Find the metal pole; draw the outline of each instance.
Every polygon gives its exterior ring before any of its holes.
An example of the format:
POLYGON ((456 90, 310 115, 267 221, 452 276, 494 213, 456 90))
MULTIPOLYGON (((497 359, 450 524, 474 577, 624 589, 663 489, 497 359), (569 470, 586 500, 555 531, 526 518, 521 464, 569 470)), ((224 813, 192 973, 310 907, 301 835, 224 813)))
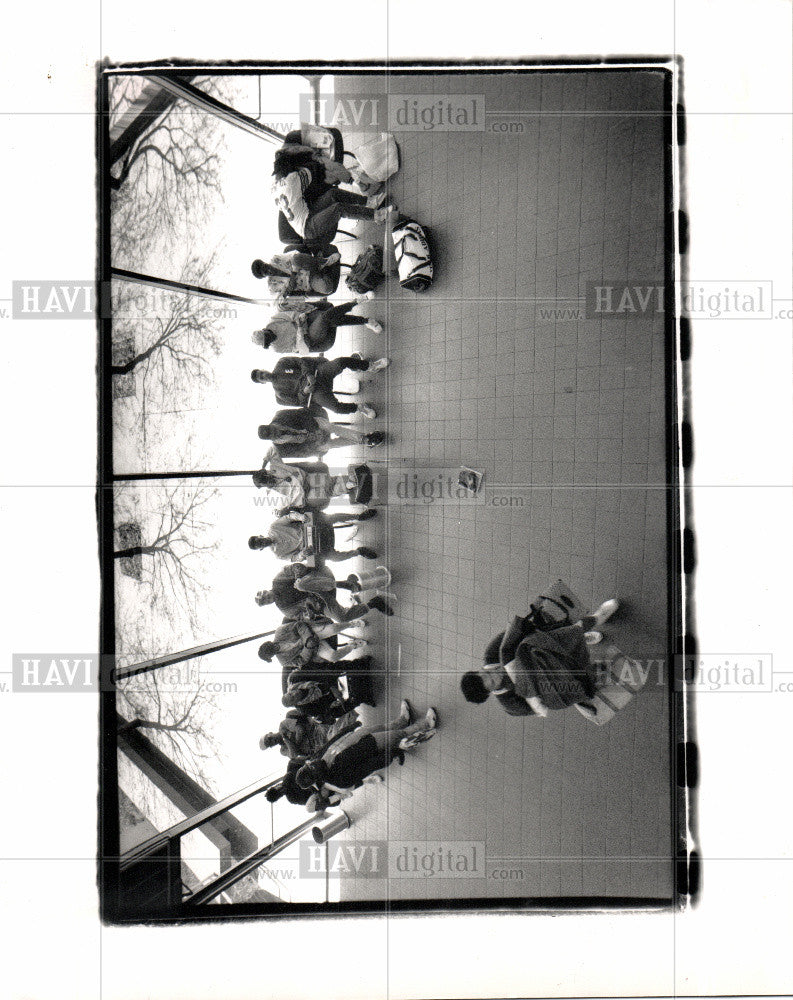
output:
POLYGON ((190 659, 206 655, 232 647, 236 645, 273 635, 275 630, 262 632, 248 633, 225 639, 203 644, 173 653, 138 662, 127 667, 114 670, 112 675, 115 682, 161 668, 183 662, 190 659))
MULTIPOLYGON (((298 839, 308 829, 316 823, 317 819, 316 815, 281 837, 240 861, 200 890, 196 892, 183 902, 186 907, 198 906, 207 903, 263 864, 298 839)), ((323 811, 318 818, 325 816, 323 811)))
MULTIPOLYGON (((122 869, 136 861, 157 851, 170 841, 178 839, 269 788, 281 781, 281 777, 258 780, 163 831, 154 835, 121 856, 120 861, 122 869)), ((314 823, 316 818, 308 822, 314 823)))
POLYGON ((242 113, 180 79, 170 76, 149 75, 148 78, 170 94, 183 99, 194 106, 256 136, 281 145, 284 137, 275 130, 242 113))
POLYGON ((257 470, 202 470, 197 471, 171 471, 136 473, 121 473, 112 475, 112 482, 151 480, 179 479, 211 478, 241 476, 252 476, 257 470))
POLYGON ((243 296, 172 279, 167 279, 156 276, 120 268, 111 267, 111 277, 121 280, 209 297, 224 300, 256 305, 273 305, 273 298, 256 299, 243 296))

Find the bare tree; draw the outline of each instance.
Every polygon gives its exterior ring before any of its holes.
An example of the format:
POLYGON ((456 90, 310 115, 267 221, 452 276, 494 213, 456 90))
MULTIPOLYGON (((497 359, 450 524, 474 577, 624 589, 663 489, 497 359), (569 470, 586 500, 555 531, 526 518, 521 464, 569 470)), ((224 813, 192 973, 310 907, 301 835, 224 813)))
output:
MULTIPOLYGON (((223 198, 220 177, 225 147, 223 124, 219 118, 177 99, 164 114, 152 116, 151 123, 136 139, 110 172, 112 203, 114 251, 123 256, 141 239, 141 230, 145 239, 156 233, 167 238, 167 230, 175 231, 188 219, 194 224, 205 219, 214 202, 223 198)), ((123 78, 110 96, 110 121, 135 98, 142 85, 135 78, 123 78)), ((192 83, 206 93, 229 102, 238 88, 231 78, 199 78, 192 83)))
MULTIPOLYGON (((114 284, 114 314, 113 337, 116 345, 133 343, 133 348, 122 357, 117 354, 111 369, 113 374, 121 376, 134 372, 141 373, 142 388, 150 389, 156 384, 163 395, 174 395, 188 381, 212 382, 213 376, 212 358, 220 354, 222 343, 217 305, 207 297, 181 292, 141 290, 141 286, 120 282, 114 284)), ((208 258, 188 257, 181 269, 178 280, 205 286, 215 265, 216 256, 213 252, 208 258)))
MULTIPOLYGON (((152 604, 159 607, 168 620, 187 624, 193 633, 200 627, 201 603, 208 588, 208 581, 202 565, 203 557, 217 548, 219 542, 210 535, 215 523, 204 519, 204 512, 207 505, 217 497, 218 489, 177 485, 161 488, 161 499, 157 504, 151 524, 140 523, 140 544, 120 548, 114 552, 115 559, 133 559, 140 556, 142 564, 141 580, 149 585, 152 592, 152 604)), ((152 497, 152 490, 147 490, 147 497, 152 497)))
POLYGON ((126 721, 120 725, 120 731, 133 728, 145 731, 150 740, 191 777, 212 793, 214 782, 207 770, 208 763, 219 758, 220 750, 213 731, 217 710, 216 696, 209 690, 207 679, 201 675, 200 660, 191 660, 177 666, 132 677, 120 683, 117 690, 117 709, 126 721))

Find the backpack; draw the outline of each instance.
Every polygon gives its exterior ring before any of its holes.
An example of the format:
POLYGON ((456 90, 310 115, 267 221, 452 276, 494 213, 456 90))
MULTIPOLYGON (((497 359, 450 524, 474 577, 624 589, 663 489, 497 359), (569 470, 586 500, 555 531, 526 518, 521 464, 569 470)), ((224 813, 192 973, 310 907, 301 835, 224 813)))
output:
POLYGON ((415 221, 403 219, 394 227, 392 234, 399 277, 401 286, 416 292, 423 292, 432 284, 434 277, 434 269, 427 231, 415 221))
POLYGON ((383 267, 383 252, 381 247, 370 245, 359 256, 348 272, 346 279, 347 286, 353 294, 360 295, 376 289, 385 278, 383 267))

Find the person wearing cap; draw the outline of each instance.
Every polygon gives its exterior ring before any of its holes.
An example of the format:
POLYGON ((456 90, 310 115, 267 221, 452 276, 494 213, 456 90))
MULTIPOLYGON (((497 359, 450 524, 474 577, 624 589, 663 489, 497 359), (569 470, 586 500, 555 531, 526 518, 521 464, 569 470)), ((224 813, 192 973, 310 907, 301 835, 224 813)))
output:
POLYGON ((379 321, 350 313, 358 303, 354 300, 334 305, 325 300, 319 302, 297 303, 281 309, 272 316, 266 327, 253 333, 252 338, 254 343, 266 349, 270 348, 279 353, 290 354, 297 352, 301 354, 329 351, 335 343, 338 326, 363 325, 374 333, 382 333, 383 327, 379 321))
POLYGON ((320 754, 305 763, 296 773, 297 784, 304 789, 313 789, 321 799, 332 796, 347 797, 370 776, 388 767, 395 758, 404 759, 400 744, 404 741, 427 736, 438 727, 437 712, 431 707, 419 722, 412 723, 413 712, 408 702, 403 700, 398 718, 381 727, 360 727, 349 733, 341 733, 327 744, 320 754))
POLYGON ((342 561, 358 556, 369 559, 377 558, 377 552, 370 547, 362 546, 347 550, 336 550, 335 528, 340 527, 350 527, 356 522, 363 522, 376 515, 375 509, 368 509, 359 514, 340 514, 327 515, 318 511, 312 512, 291 509, 272 522, 265 535, 253 535, 247 540, 250 550, 259 551, 269 548, 281 560, 300 560, 315 553, 324 561, 342 561), (312 521, 319 536, 318 552, 312 553, 305 548, 303 525, 312 521))
POLYGON ((268 278, 268 290, 275 296, 287 296, 297 294, 326 296, 334 293, 338 284, 340 255, 334 251, 326 257, 319 254, 312 254, 294 250, 279 254, 273 254, 268 262, 257 259, 252 262, 251 269, 254 276, 259 279, 268 278))
POLYGON ((274 603, 285 616, 296 617, 306 614, 328 616, 336 622, 349 622, 365 616, 369 610, 374 609, 386 615, 393 615, 393 610, 383 597, 377 595, 365 603, 354 603, 346 609, 337 601, 335 595, 337 588, 351 590, 347 581, 337 581, 331 572, 323 567, 312 569, 301 563, 292 563, 283 568, 273 579, 270 589, 259 591, 255 599, 258 606, 263 607, 274 603))
POLYGON ((262 468, 253 473, 253 483, 258 488, 266 488, 281 495, 285 499, 285 508, 320 508, 327 505, 331 498, 343 495, 355 487, 355 482, 351 476, 332 476, 326 463, 294 463, 288 464, 282 461, 275 447, 271 446, 264 457, 262 468))
POLYGON ((255 368, 251 373, 251 380, 258 384, 271 384, 274 390, 276 401, 279 405, 290 407, 306 406, 310 403, 332 412, 343 414, 361 413, 364 417, 372 418, 377 414, 369 404, 342 401, 336 395, 333 388, 334 380, 346 370, 361 373, 366 372, 372 374, 384 370, 388 364, 388 359, 382 357, 371 362, 356 354, 331 360, 306 356, 287 356, 279 358, 272 372, 255 368))

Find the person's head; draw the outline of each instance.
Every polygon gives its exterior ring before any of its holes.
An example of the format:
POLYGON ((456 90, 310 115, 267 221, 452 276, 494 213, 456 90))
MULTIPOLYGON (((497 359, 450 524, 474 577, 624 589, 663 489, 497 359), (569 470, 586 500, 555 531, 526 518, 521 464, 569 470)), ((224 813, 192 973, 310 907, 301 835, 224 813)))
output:
POLYGON ((259 646, 258 653, 259 658, 266 662, 271 662, 273 658, 279 650, 279 647, 277 643, 269 641, 265 641, 259 646))
POLYGON ((273 176, 280 181, 290 173, 302 167, 310 165, 314 159, 311 151, 290 149, 288 144, 278 149, 275 154, 273 164, 273 176))
POLYGON ((468 671, 462 677, 460 683, 461 691, 468 702, 476 704, 480 704, 487 700, 490 693, 480 673, 476 671, 468 671))
POLYGON ((286 789, 282 781, 279 784, 272 786, 265 791, 265 797, 268 802, 274 803, 284 796, 286 793, 286 789))
POLYGON ((270 590, 262 590, 257 593, 255 599, 256 604, 261 607, 269 605, 273 603, 275 598, 273 592, 270 590))
POLYGON ((283 739, 280 733, 275 733, 271 732, 262 736, 259 741, 259 746, 261 750, 283 745, 283 739))
POLYGON ((254 472, 252 477, 254 484, 257 488, 274 488, 279 484, 279 480, 274 475, 263 470, 259 470, 254 472))
POLYGON ((259 535, 255 535, 248 538, 248 545, 250 549, 256 551, 261 550, 272 545, 272 540, 267 536, 259 535))
POLYGON ((256 259, 252 262, 251 269, 253 274, 256 278, 261 279, 268 277, 282 277, 287 276, 285 272, 271 263, 262 261, 261 259, 256 259))
POLYGON ((271 424, 263 424, 258 427, 258 435, 260 439, 264 440, 268 440, 272 439, 273 431, 271 424))
POLYGON ((318 786, 323 783, 327 769, 325 764, 322 760, 308 761, 296 772, 295 779, 299 787, 306 790, 314 786, 318 786))
POLYGON ((261 384, 266 384, 272 381, 273 376, 271 372, 259 369, 255 369, 251 371, 251 379, 254 383, 261 384))
POLYGON ((267 350, 277 339, 277 334, 268 327, 266 327, 259 330, 254 331, 251 338, 253 343, 267 350))

